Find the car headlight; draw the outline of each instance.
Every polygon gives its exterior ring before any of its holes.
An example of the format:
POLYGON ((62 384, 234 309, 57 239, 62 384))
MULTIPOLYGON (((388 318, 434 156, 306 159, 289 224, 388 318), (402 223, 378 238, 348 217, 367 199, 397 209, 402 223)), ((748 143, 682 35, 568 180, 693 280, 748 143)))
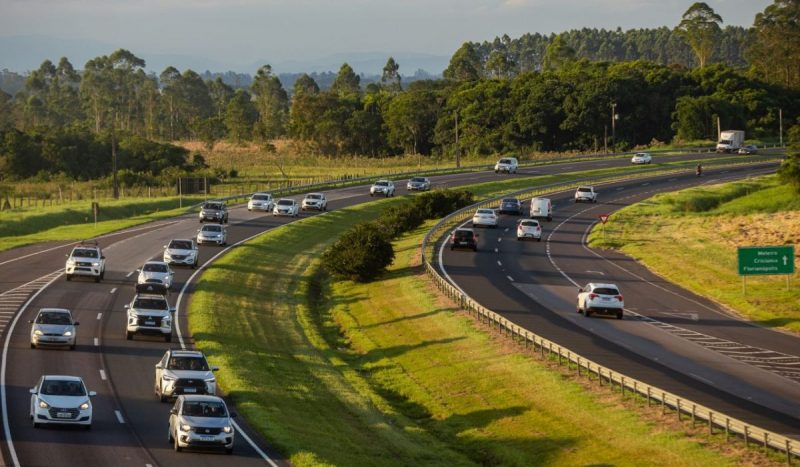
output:
POLYGON ((231 433, 233 430, 231 426, 226 426, 224 427, 223 428, 223 432, 226 433, 231 433))
POLYGON ((68 330, 63 333, 63 336, 69 337, 73 335, 73 332, 68 330))
POLYGON ((180 427, 181 431, 185 431, 186 432, 191 431, 191 426, 187 424, 181 424, 180 427))
POLYGON ((213 377, 206 378, 204 381, 207 383, 214 383, 215 381, 215 377, 211 376, 213 377))
POLYGON ((74 266, 75 264, 75 260, 73 258, 69 258, 67 261, 67 265, 70 266, 74 266))
POLYGON ((174 376, 167 374, 162 374, 162 379, 165 381, 175 381, 177 378, 174 376))
POLYGON ((78 407, 82 410, 88 410, 90 407, 89 401, 88 400, 84 402, 78 407))
POLYGON ((91 264, 95 267, 99 267, 100 265, 100 263, 98 262, 94 262, 91 264))
POLYGON ((164 328, 168 328, 172 325, 171 324, 170 320, 166 319, 163 319, 162 322, 162 327, 164 328))
POLYGON ((50 406, 48 403, 43 400, 40 399, 38 405, 40 408, 45 409, 49 408, 50 406))
POLYGON ((43 333, 40 329, 36 329, 35 331, 34 329, 34 335, 40 336, 44 334, 43 333))

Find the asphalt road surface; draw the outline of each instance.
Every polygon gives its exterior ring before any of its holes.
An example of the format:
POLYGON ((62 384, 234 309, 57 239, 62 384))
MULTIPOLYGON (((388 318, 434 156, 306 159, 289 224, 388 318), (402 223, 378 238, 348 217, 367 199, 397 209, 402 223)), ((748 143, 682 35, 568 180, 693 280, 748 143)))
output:
MULTIPOLYGON (((107 259, 105 280, 100 283, 78 279, 66 283, 62 274, 65 257, 74 242, 55 242, 20 248, 0 253, 0 329, 4 343, 1 374, 3 429, 2 455, 4 464, 29 466, 40 465, 78 466, 97 465, 194 465, 286 465, 286 461, 239 418, 234 457, 213 453, 188 452, 176 453, 167 442, 167 421, 170 404, 160 403, 153 394, 154 366, 165 350, 183 345, 193 347, 186 325, 185 305, 191 300, 191 269, 176 267, 171 303, 181 300, 176 316, 182 340, 168 344, 157 338, 138 337, 131 341, 125 339, 125 306, 134 296, 135 270, 146 260, 160 257, 163 246, 172 238, 193 238, 199 225, 193 214, 102 236, 99 240, 107 259), (92 431, 57 427, 33 429, 29 416, 30 395, 28 391, 42 374, 65 374, 82 376, 89 389, 99 393, 93 400, 94 415, 92 431), (80 323, 76 351, 56 349, 30 349, 28 320, 42 307, 69 307, 80 323)), ((434 187, 463 185, 513 177, 569 172, 629 165, 628 157, 522 168, 517 175, 500 175, 489 172, 459 174, 431 177, 434 187)), ((243 206, 230 208, 228 243, 233 244, 293 220, 245 210, 243 206)), ((329 210, 370 201, 367 188, 362 186, 328 191, 329 210)), ((200 246, 200 265, 221 252, 220 247, 200 246)), ((679 156, 657 156, 661 160, 685 160, 697 158, 693 153, 679 156)), ((405 182, 397 184, 397 195, 405 194, 405 182)))

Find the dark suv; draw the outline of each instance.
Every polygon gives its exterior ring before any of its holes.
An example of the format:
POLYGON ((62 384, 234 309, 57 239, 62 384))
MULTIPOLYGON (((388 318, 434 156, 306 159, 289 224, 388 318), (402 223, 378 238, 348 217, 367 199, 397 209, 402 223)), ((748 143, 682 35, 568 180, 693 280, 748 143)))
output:
POLYGON ((199 215, 199 219, 200 223, 208 221, 219 223, 228 223, 228 212, 225 203, 221 201, 207 201, 202 206, 199 215))
POLYGON ((518 199, 514 198, 505 198, 501 200, 499 211, 502 214, 506 214, 506 213, 518 215, 522 214, 522 208, 521 203, 518 199))
POLYGON ((457 248, 466 248, 474 250, 472 251, 477 251, 477 239, 478 235, 471 229, 465 228, 459 228, 452 233, 450 239, 450 249, 453 250, 457 248))

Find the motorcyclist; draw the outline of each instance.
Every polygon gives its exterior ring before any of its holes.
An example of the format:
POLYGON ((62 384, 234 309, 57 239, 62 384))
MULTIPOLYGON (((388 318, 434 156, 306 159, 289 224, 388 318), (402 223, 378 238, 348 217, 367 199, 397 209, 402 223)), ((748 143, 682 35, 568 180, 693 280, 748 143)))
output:
POLYGON ((702 174, 702 165, 700 164, 698 164, 696 168, 696 176, 700 177, 702 174))

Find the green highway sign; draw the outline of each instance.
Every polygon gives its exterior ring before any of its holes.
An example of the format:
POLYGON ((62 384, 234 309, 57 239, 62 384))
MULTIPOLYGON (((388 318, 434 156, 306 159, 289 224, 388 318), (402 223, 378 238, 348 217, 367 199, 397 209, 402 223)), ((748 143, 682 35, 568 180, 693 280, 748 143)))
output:
POLYGON ((765 247, 742 247, 738 249, 738 271, 739 275, 788 275, 794 273, 794 246, 767 246, 765 247))

